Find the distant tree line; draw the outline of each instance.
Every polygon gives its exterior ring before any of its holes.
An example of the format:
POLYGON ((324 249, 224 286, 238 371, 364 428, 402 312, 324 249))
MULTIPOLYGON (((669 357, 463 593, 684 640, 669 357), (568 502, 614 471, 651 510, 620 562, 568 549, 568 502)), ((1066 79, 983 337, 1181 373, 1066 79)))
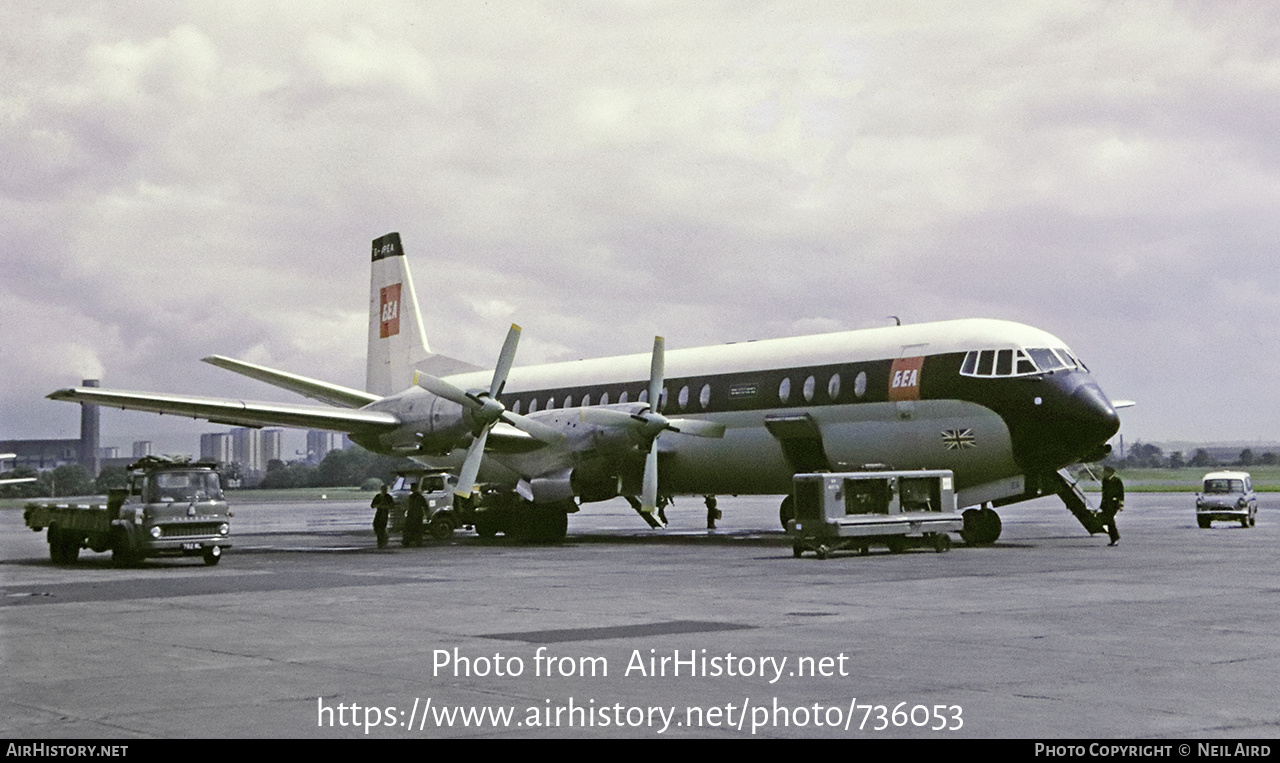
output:
POLYGON ((1250 447, 1242 449, 1236 459, 1223 461, 1216 458, 1204 448, 1196 449, 1188 459, 1182 452, 1176 451, 1166 455, 1158 445, 1135 442, 1128 450, 1124 458, 1118 458, 1114 453, 1106 459, 1106 463, 1122 468, 1179 468, 1186 467, 1207 468, 1223 466, 1236 466, 1243 467, 1276 465, 1280 460, 1276 453, 1269 451, 1257 455, 1250 447))
MULTIPOLYGON (((330 451, 319 465, 309 465, 302 462, 285 463, 276 459, 268 463, 266 475, 257 487, 274 488, 362 486, 375 480, 388 484, 394 481, 396 470, 415 466, 409 459, 381 456, 359 448, 330 451)), ((7 478, 37 477, 36 482, 0 486, 0 498, 29 498, 102 495, 112 488, 127 486, 127 470, 120 466, 110 466, 103 469, 95 479, 85 467, 78 464, 71 464, 40 472, 26 468, 20 468, 0 475, 7 478)), ((239 480, 241 473, 240 464, 225 464, 221 470, 224 484, 231 480, 239 480)))
POLYGON ((316 487, 361 486, 373 480, 388 484, 393 483, 397 469, 411 468, 416 464, 408 459, 391 457, 375 454, 361 448, 349 448, 342 450, 330 450, 319 465, 309 465, 304 462, 285 463, 279 460, 268 461, 266 475, 257 487, 266 489, 316 487))

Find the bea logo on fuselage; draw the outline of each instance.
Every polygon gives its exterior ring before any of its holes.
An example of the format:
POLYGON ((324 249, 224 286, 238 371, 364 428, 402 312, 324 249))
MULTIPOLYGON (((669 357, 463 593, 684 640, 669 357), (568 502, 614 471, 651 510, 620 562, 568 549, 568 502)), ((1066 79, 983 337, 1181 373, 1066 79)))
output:
POLYGON ((401 284, 397 283, 380 289, 380 338, 387 338, 399 333, 401 284))
POLYGON ((913 369, 895 372, 892 382, 892 387, 918 387, 918 379, 919 369, 913 369))
POLYGON ((920 376, 923 364, 924 357, 912 357, 894 359, 890 372, 890 382, 888 397, 890 401, 918 400, 920 396, 920 376))

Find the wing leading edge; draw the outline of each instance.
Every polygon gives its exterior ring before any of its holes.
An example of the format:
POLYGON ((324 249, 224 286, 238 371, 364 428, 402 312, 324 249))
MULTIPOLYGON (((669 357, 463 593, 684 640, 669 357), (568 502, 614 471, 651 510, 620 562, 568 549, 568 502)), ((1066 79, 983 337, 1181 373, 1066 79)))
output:
POLYGON ((223 424, 254 427, 279 426, 308 429, 319 429, 352 433, 380 433, 396 429, 401 423, 395 415, 386 412, 198 397, 77 387, 59 390, 48 395, 48 399, 85 403, 117 408, 183 416, 223 424))

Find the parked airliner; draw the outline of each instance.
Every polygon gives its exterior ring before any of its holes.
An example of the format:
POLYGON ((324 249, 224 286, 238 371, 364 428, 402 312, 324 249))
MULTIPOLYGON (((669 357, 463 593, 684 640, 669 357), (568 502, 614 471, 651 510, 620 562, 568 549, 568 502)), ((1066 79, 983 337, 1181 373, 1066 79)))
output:
MULTIPOLYGON (((281 426, 342 431, 370 451, 411 457, 427 465, 457 470, 460 508, 482 510, 468 514, 481 534, 508 532, 542 540, 560 539, 578 505, 623 496, 648 516, 673 495, 789 494, 795 473, 872 468, 953 470, 958 503, 967 510, 964 537, 974 543, 993 542, 1001 532, 996 507, 1056 492, 1091 531, 1081 494, 1064 471, 1067 465, 1102 459, 1120 425, 1115 407, 1066 343, 1041 329, 1002 320, 963 319, 666 351, 660 336, 649 353, 522 367, 513 365, 520 329, 513 325, 492 372, 430 351, 400 236, 392 232, 373 241, 366 390, 361 391, 217 355, 206 362, 321 401, 326 405, 293 405, 87 388, 62 389, 49 398, 185 416, 241 426, 281 426)), ((791 505, 788 497, 779 510, 784 521, 791 505)))

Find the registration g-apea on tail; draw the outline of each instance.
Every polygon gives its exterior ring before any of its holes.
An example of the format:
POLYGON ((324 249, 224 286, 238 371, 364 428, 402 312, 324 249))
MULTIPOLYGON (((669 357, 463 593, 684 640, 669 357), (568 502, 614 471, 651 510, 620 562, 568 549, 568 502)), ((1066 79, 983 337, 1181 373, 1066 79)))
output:
MULTIPOLYGON (((1083 496, 1064 472, 1066 465, 1103 458, 1119 425, 1116 408, 1066 343, 1043 330, 1005 320, 965 319, 672 350, 658 336, 651 352, 524 367, 513 363, 521 329, 512 326, 492 372, 430 351, 399 233, 373 240, 366 389, 358 390, 217 355, 205 361, 325 403, 292 405, 90 388, 63 389, 49 398, 185 416, 244 426, 280 426, 339 431, 370 451, 410 457, 428 466, 458 472, 458 516, 484 534, 503 532, 549 542, 565 537, 568 516, 584 504, 622 496, 647 515, 675 495, 788 494, 795 473, 860 469, 872 463, 895 469, 951 470, 959 507, 984 507, 965 511, 965 537, 971 542, 994 542, 1001 529, 993 508, 1056 491, 1078 517, 1086 510, 1083 496)), ((788 497, 779 509, 785 523, 790 505, 788 497)))

